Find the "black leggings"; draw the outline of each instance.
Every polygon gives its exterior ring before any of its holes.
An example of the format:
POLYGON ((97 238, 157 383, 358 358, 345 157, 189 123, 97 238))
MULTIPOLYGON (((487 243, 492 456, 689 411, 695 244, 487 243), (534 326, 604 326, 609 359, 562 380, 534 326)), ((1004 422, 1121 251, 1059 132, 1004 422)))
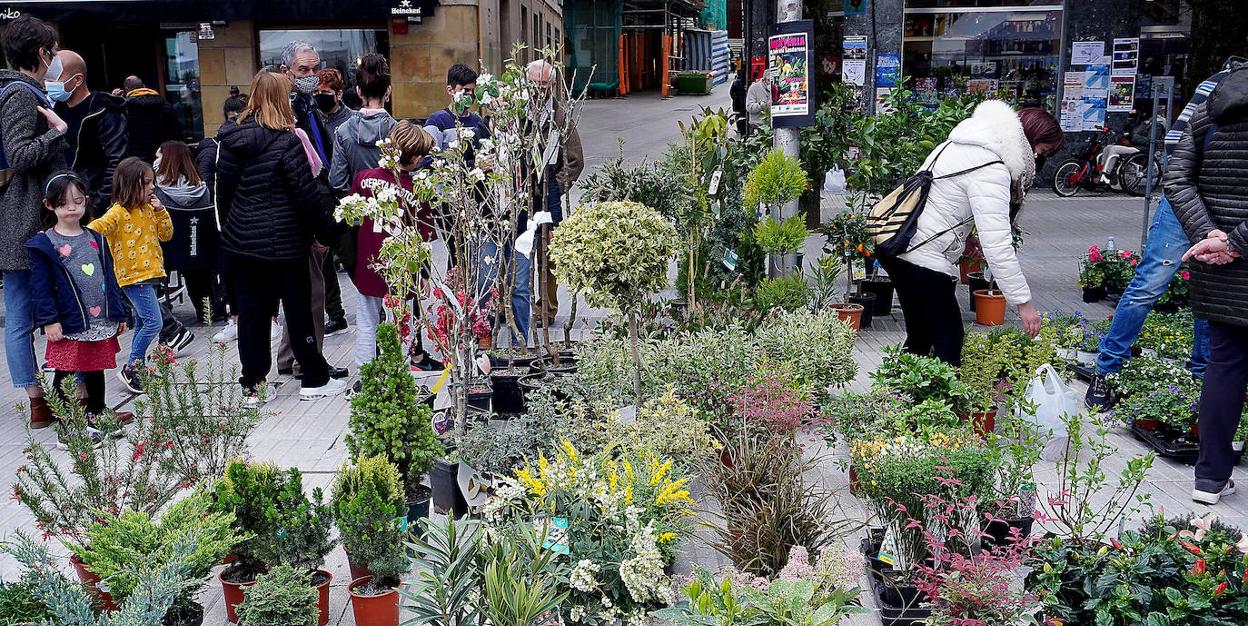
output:
POLYGON ((1217 493, 1231 476, 1234 463, 1233 444, 1244 405, 1245 390, 1248 386, 1248 328, 1210 320, 1210 358, 1205 374, 1199 406, 1199 427, 1200 453, 1194 472, 1197 489, 1217 493))
MULTIPOLYGON (((86 412, 91 415, 99 415, 105 410, 105 380, 103 371, 80 372, 87 394, 85 405, 86 412)), ((54 376, 54 385, 57 392, 65 403, 77 402, 76 394, 70 397, 64 395, 62 385, 64 380, 79 373, 78 372, 57 370, 54 376)))
POLYGON ((900 259, 880 259, 882 264, 892 281, 904 314, 907 336, 905 348, 908 352, 923 356, 933 356, 955 367, 960 366, 964 331, 961 313, 956 297, 956 279, 944 273, 921 267, 900 259))

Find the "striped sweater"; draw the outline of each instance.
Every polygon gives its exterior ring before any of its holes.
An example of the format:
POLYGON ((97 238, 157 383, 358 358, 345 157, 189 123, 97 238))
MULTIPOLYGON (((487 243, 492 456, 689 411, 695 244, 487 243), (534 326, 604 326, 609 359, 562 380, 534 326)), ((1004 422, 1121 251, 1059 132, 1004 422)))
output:
POLYGON ((1193 114, 1200 105, 1206 101, 1217 85, 1230 73, 1230 69, 1225 69, 1207 78, 1198 85, 1192 98, 1184 108, 1166 133, 1164 139, 1164 157, 1168 160, 1188 127, 1193 114))

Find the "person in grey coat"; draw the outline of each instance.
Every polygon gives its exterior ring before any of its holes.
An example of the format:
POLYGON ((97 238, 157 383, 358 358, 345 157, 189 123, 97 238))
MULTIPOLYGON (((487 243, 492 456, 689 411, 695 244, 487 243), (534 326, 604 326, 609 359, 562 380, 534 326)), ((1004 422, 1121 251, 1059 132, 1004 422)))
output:
POLYGON ((30 425, 34 428, 47 427, 54 419, 38 383, 36 358, 33 345, 34 313, 30 282, 29 259, 24 245, 39 229, 45 183, 52 173, 65 168, 65 133, 68 125, 53 111, 53 102, 43 92, 48 74, 59 80, 61 73, 56 32, 48 23, 28 15, 22 15, 8 24, 0 41, 9 64, 19 69, 0 69, 0 133, 7 169, 0 171, 0 268, 3 273, 5 316, 5 354, 11 380, 16 388, 24 388, 30 400, 30 425))
POLYGON ((746 94, 745 106, 749 119, 749 132, 751 133, 764 123, 764 113, 769 111, 772 103, 772 85, 766 73, 760 71, 756 79, 749 87, 746 94))
POLYGON ((1210 357, 1203 384, 1199 408, 1200 453, 1195 469, 1194 501, 1212 505, 1236 490, 1230 475, 1234 464, 1232 446, 1245 403, 1244 396, 1248 383, 1248 264, 1240 257, 1248 252, 1248 66, 1232 70, 1192 115, 1190 125, 1170 159, 1164 181, 1166 193, 1188 237, 1196 243, 1183 258, 1197 261, 1192 264, 1191 301, 1194 314, 1210 323, 1210 357))
POLYGON ((384 107, 391 94, 391 79, 388 64, 384 56, 377 54, 368 54, 361 59, 357 72, 357 90, 364 104, 356 115, 342 123, 335 132, 333 142, 334 146, 329 175, 330 186, 339 194, 347 195, 358 172, 378 167, 380 155, 379 141, 387 138, 397 122, 384 107))

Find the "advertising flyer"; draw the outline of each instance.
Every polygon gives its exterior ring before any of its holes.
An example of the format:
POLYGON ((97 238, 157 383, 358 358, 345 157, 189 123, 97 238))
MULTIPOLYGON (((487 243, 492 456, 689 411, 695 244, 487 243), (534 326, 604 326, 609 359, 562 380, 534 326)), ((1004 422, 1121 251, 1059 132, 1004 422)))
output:
POLYGON ((1100 63, 1105 54, 1105 41, 1072 42, 1071 65, 1087 65, 1100 63))
POLYGON ((1113 112, 1130 112, 1134 107, 1136 76, 1131 76, 1115 76, 1111 77, 1111 86, 1108 105, 1108 111, 1113 112))
POLYGON ((875 71, 875 86, 877 89, 882 88, 892 88, 898 86, 901 75, 901 55, 896 53, 882 53, 877 55, 875 71))
POLYGON ((1116 38, 1113 43, 1111 67, 1111 85, 1107 110, 1111 112, 1129 112, 1134 106, 1138 67, 1139 43, 1139 38, 1116 38))
POLYGON ((812 76, 811 64, 813 37, 813 20, 779 23, 768 41, 768 67, 773 84, 773 99, 771 110, 773 127, 780 128, 784 127, 791 128, 805 126, 814 123, 814 108, 811 82, 812 76))
POLYGON ((846 36, 843 41, 842 78, 843 82, 861 87, 865 85, 865 74, 867 50, 867 36, 846 36))

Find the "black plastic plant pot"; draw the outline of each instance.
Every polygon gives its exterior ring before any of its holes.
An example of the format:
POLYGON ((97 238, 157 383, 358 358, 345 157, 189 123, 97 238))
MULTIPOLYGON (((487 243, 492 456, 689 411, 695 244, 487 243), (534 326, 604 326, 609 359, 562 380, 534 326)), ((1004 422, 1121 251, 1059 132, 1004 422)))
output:
POLYGON ((468 512, 468 505, 462 494, 458 484, 458 463, 448 463, 442 459, 438 459, 430 473, 430 482, 432 490, 432 501, 433 507, 436 512, 458 518, 466 516, 468 512))
POLYGON ((863 311, 860 318, 859 328, 864 329, 871 328, 876 299, 876 294, 871 292, 865 292, 849 296, 849 303, 863 306, 863 311))
POLYGON ((202 626, 204 617, 204 609, 202 605, 193 601, 184 603, 175 602, 165 615, 162 621, 162 626, 202 626))
MULTIPOLYGON (((889 588, 885 582, 876 581, 873 585, 877 606, 880 612, 881 623, 885 626, 923 626, 931 615, 931 610, 927 608, 921 608, 920 601, 908 604, 894 604, 889 602, 889 588)), ((918 598, 918 590, 914 589, 915 598, 918 598)))
POLYGON ((869 277, 857 283, 861 293, 872 293, 876 295, 873 310, 874 316, 884 316, 891 315, 894 298, 894 286, 889 277, 878 276, 873 278, 869 277))
POLYGON ((575 353, 570 351, 559 351, 559 364, 555 366, 554 359, 549 355, 544 356, 534 361, 531 369, 535 372, 572 373, 577 370, 577 358, 575 353))
POLYGON ((523 370, 514 369, 507 373, 491 373, 493 393, 493 409, 499 419, 510 419, 510 417, 522 414, 525 410, 524 394, 519 384, 520 377, 529 375, 518 373, 523 370))
POLYGON ((1102 301, 1107 295, 1107 288, 1103 287, 1084 287, 1082 290, 1082 301, 1085 303, 1096 303, 1102 301))
MULTIPOLYGON (((571 373, 559 372, 540 372, 519 377, 518 384, 525 397, 548 383, 552 383, 571 375, 571 373)), ((566 401, 570 399, 567 393, 558 384, 552 387, 554 396, 557 400, 566 401)), ((527 408, 527 399, 525 404, 527 408)))
POLYGON ((469 386, 466 395, 466 405, 469 412, 489 414, 491 410, 491 402, 493 395, 493 390, 487 385, 482 384, 469 386))
POLYGON ((405 502, 406 510, 406 518, 408 525, 409 532, 414 532, 420 528, 419 523, 419 519, 425 519, 429 517, 432 493, 431 489, 422 485, 418 489, 415 499, 409 500, 405 502))
POLYGON ((985 279, 984 271, 970 272, 968 276, 969 284, 969 291, 971 295, 969 299, 969 310, 975 312, 975 299, 973 295, 977 290, 991 290, 992 286, 991 282, 985 279))
POLYGON ((995 545, 1005 547, 1014 544, 1012 529, 1019 529, 1019 539, 1025 539, 1031 535, 1034 523, 1033 516, 1019 519, 1007 520, 994 520, 989 522, 983 531, 991 537, 991 542, 995 545))

